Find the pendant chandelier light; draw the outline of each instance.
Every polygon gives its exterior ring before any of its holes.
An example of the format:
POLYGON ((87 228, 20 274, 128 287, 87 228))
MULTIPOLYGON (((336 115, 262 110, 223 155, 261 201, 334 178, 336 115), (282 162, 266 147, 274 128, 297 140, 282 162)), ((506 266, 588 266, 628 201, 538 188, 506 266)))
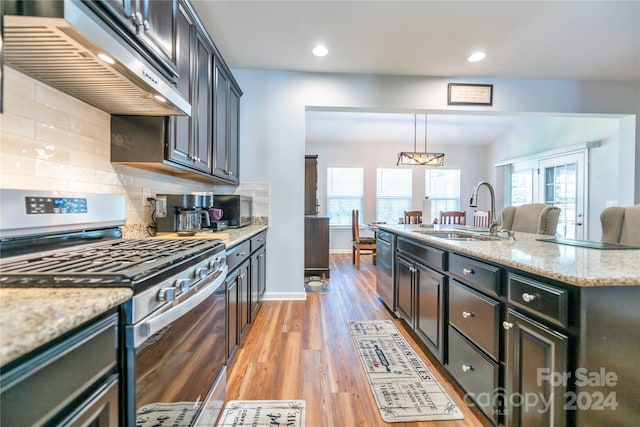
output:
POLYGON ((425 113, 425 145, 424 152, 417 152, 416 145, 417 119, 417 114, 414 114, 414 152, 400 152, 398 155, 397 165, 419 165, 433 167, 439 167, 443 165, 444 159, 444 153, 431 153, 427 152, 427 116, 425 113))

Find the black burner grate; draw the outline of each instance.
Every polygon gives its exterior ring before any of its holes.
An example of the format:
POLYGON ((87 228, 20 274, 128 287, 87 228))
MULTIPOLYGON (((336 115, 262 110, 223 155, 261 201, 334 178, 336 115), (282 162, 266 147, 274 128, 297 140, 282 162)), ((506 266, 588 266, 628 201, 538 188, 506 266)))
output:
POLYGON ((165 270, 178 266, 216 247, 222 247, 223 243, 218 240, 180 239, 153 240, 149 239, 122 239, 70 248, 56 252, 50 251, 16 257, 0 264, 0 285, 35 285, 44 283, 61 284, 98 284, 132 282, 138 282, 165 270))

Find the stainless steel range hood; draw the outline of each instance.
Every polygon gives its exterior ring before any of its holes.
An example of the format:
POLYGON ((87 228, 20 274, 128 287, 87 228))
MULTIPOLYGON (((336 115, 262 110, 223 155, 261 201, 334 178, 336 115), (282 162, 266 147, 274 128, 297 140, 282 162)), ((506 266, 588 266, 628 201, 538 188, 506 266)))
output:
POLYGON ((91 11, 87 4, 76 0, 52 1, 3 1, 4 5, 3 27, 4 51, 4 63, 14 68, 111 114, 164 116, 171 115, 191 115, 191 105, 176 89, 174 85, 91 11), (110 64, 97 57, 103 52, 115 60, 115 64, 110 64))

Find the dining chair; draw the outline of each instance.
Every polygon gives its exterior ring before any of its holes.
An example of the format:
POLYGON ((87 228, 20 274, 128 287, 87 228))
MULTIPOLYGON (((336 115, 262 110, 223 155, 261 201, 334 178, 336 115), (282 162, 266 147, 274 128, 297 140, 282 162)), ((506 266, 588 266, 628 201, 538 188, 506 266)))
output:
POLYGON ((516 206, 508 206, 503 209, 502 214, 502 221, 501 228, 515 231, 554 236, 556 233, 557 226, 561 209, 555 206, 551 206, 541 203, 533 203, 516 206))
POLYGON ((360 255, 372 255, 372 259, 374 266, 376 263, 376 240, 372 237, 360 237, 359 232, 359 210, 352 210, 352 263, 356 265, 356 269, 360 271, 360 255))
POLYGON ((489 228, 491 216, 491 211, 482 211, 474 210, 473 215, 473 226, 480 228, 489 228))
POLYGON ((404 211, 404 224, 421 224, 422 222, 422 211, 404 211))
POLYGON ((440 211, 440 224, 447 224, 466 225, 466 211, 440 211))
POLYGON ((606 208, 601 212, 600 219, 602 227, 602 236, 601 241, 607 243, 636 244, 640 244, 640 205, 625 207, 615 206, 606 208))

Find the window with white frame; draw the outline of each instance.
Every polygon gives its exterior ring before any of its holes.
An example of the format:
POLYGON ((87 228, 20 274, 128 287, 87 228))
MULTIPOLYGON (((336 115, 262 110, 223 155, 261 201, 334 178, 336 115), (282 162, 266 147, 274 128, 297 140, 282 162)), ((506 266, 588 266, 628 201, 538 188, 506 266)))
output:
POLYGON ((359 167, 327 167, 327 215, 329 219, 330 226, 350 226, 352 210, 356 209, 361 211, 360 218, 362 218, 364 186, 364 177, 363 168, 359 167))
POLYGON ((423 222, 433 223, 433 219, 439 218, 439 211, 445 211, 460 210, 460 170, 454 169, 425 169, 425 196, 428 196, 431 202, 431 217, 428 221, 423 218, 423 222))
POLYGON ((400 218, 404 218, 404 211, 411 210, 412 204, 412 169, 388 168, 377 168, 377 175, 376 210, 376 221, 383 221, 392 224, 398 223, 400 218))

